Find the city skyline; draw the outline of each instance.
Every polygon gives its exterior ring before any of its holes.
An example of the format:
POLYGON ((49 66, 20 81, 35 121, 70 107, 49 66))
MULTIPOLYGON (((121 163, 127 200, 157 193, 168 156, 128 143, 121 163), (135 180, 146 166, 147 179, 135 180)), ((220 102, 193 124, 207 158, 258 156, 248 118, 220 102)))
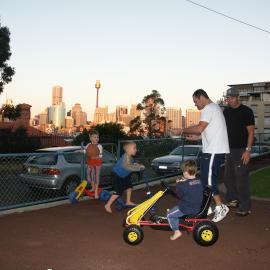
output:
MULTIPOLYGON (((229 83, 243 83, 261 81, 268 81, 270 65, 269 38, 266 34, 228 20, 182 1, 172 0, 169 6, 165 1, 144 1, 128 2, 120 0, 114 1, 82 1, 78 3, 48 0, 43 2, 1 0, 1 25, 10 27, 11 35, 11 48, 12 54, 10 64, 15 67, 16 73, 12 82, 5 87, 5 91, 0 97, 0 102, 4 104, 6 93, 16 104, 25 102, 32 105, 33 115, 43 110, 50 101, 50 90, 52 85, 59 84, 65 89, 66 108, 70 108, 78 101, 90 117, 94 114, 96 98, 95 80, 101 80, 100 107, 108 105, 113 108, 118 104, 132 105, 140 102, 144 95, 154 89, 159 90, 168 107, 181 107, 183 111, 194 106, 191 97, 193 91, 199 88, 205 89, 214 102, 219 99, 229 83)), ((270 5, 269 1, 262 0, 256 1, 229 1, 199 0, 204 4, 233 16, 266 28, 270 28, 268 12, 270 5)))

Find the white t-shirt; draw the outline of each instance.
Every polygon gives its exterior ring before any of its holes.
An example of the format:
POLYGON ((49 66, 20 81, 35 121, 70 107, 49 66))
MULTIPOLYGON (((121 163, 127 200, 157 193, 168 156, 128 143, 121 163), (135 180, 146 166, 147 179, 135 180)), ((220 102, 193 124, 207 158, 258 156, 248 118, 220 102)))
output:
POLYGON ((201 114, 200 121, 207 122, 208 124, 204 131, 202 133, 202 137, 203 153, 219 154, 224 153, 229 153, 229 147, 227 129, 225 119, 223 113, 221 109, 218 105, 214 103, 210 103, 204 107, 201 114))

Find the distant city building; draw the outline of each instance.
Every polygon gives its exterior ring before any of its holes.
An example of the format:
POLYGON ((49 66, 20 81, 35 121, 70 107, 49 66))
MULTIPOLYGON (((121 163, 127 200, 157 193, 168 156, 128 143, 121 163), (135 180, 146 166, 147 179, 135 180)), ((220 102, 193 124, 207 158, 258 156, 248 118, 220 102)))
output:
POLYGON ((107 115, 106 122, 110 122, 115 123, 116 121, 116 113, 114 112, 112 113, 108 113, 107 115))
POLYGON ((170 127, 173 129, 178 129, 182 128, 182 112, 180 108, 179 109, 177 108, 170 107, 166 108, 166 113, 167 121, 170 121, 171 123, 170 127))
POLYGON ((55 128, 61 128, 65 127, 65 121, 66 111, 64 103, 63 103, 59 105, 53 105, 49 107, 49 124, 53 124, 55 128))
POLYGON ((49 123, 48 108, 46 109, 42 112, 38 114, 39 125, 45 125, 49 123))
POLYGON ((66 129, 72 129, 74 126, 74 120, 71 116, 67 116, 65 119, 65 125, 66 129))
POLYGON ((116 121, 119 122, 123 122, 124 117, 127 115, 128 115, 128 107, 124 105, 120 105, 116 106, 116 121))
POLYGON ((186 128, 186 117, 182 115, 182 129, 186 128))
POLYGON ((137 105, 136 104, 132 104, 130 110, 130 115, 132 119, 137 118, 135 117, 141 116, 141 111, 137 110, 137 105))
POLYGON ((193 125, 197 125, 199 123, 200 119, 201 112, 199 110, 193 109, 187 109, 186 112, 186 127, 189 127, 193 125))
POLYGON ((122 123, 125 125, 123 126, 129 127, 130 125, 131 120, 133 119, 130 115, 126 114, 127 115, 122 115, 122 123))
POLYGON ((87 115, 86 113, 82 111, 82 108, 80 104, 78 103, 76 103, 72 108, 71 112, 71 116, 74 120, 74 125, 77 127, 85 125, 87 122, 87 115))
POLYGON ((95 109, 94 118, 94 123, 97 124, 106 122, 106 121, 108 114, 108 106, 104 107, 98 107, 95 109))
POLYGON ((60 86, 53 86, 52 93, 52 105, 61 105, 62 101, 63 93, 63 88, 60 86))
POLYGON ((236 84, 232 84, 228 86, 231 87, 236 88, 239 92, 240 99, 242 103, 248 106, 253 110, 255 118, 255 129, 256 133, 270 133, 270 82, 257 82, 259 83, 236 84))

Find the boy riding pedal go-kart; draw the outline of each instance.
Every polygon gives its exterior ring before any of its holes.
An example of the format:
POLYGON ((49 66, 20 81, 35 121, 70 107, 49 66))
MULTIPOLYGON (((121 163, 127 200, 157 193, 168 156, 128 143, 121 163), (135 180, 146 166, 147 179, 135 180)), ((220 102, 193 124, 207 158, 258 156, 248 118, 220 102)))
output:
POLYGON ((195 179, 196 169, 196 164, 192 161, 186 161, 183 166, 184 177, 181 179, 177 179, 176 189, 176 193, 166 184, 162 181, 162 186, 164 189, 159 191, 150 198, 127 212, 127 217, 124 223, 124 230, 123 237, 126 242, 131 245, 137 245, 143 240, 144 236, 142 227, 147 226, 157 230, 173 230, 174 234, 169 238, 172 240, 176 240, 182 236, 182 231, 193 232, 193 238, 199 245, 206 246, 211 246, 217 241, 219 233, 216 225, 206 217, 212 200, 212 194, 211 190, 208 186, 203 190, 199 179, 195 179), (169 193, 180 200, 179 204, 169 211, 166 217, 157 215, 150 214, 152 207, 162 198, 169 193))

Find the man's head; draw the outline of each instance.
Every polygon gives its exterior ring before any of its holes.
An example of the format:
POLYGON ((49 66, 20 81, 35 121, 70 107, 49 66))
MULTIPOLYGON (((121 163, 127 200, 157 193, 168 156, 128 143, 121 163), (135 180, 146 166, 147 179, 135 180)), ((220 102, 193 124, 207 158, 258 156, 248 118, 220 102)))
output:
POLYGON ((227 91, 226 96, 226 102, 230 107, 235 108, 239 107, 240 103, 239 92, 237 89, 233 88, 229 88, 227 91))
POLYGON ((194 103, 198 110, 202 110, 207 104, 209 104, 210 99, 209 98, 208 94, 202 89, 200 89, 196 90, 193 94, 193 99, 194 103))

